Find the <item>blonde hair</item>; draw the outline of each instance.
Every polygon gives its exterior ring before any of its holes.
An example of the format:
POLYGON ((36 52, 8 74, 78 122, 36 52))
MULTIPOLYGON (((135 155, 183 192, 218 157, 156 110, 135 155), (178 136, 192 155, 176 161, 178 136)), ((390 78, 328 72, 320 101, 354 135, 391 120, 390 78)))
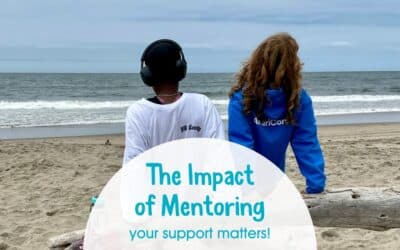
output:
POLYGON ((265 105, 268 101, 265 92, 267 88, 282 88, 288 97, 287 102, 287 111, 286 118, 290 124, 295 124, 294 112, 299 107, 299 96, 301 88, 301 73, 302 65, 297 55, 299 47, 295 39, 287 33, 279 33, 269 37, 260 44, 251 55, 247 62, 245 62, 241 70, 236 76, 236 82, 232 87, 229 95, 232 96, 235 91, 242 90, 244 107, 243 112, 247 115, 254 111, 257 117, 261 122, 266 120, 264 112, 265 105))

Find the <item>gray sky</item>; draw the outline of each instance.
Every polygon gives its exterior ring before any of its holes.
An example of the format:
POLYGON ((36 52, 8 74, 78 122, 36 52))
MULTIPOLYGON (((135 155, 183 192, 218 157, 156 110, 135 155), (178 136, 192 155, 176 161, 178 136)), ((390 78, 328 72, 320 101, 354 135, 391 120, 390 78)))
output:
POLYGON ((138 72, 140 54, 149 42, 161 38, 172 38, 182 45, 189 64, 189 72, 235 72, 254 48, 267 36, 280 31, 290 32, 300 43, 300 56, 305 64, 305 71, 400 70, 400 1, 396 0, 336 0, 326 1, 304 0, 298 1, 276 0, 204 0, 200 1, 176 0, 163 1, 149 0, 141 1, 124 0, 0 0, 0 72, 138 72))

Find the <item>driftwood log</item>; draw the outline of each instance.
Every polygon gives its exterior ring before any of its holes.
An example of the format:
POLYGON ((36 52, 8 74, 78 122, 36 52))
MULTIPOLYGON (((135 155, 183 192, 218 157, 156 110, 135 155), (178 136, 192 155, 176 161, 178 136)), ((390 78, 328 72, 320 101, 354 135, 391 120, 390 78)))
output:
MULTIPOLYGON (((303 196, 310 213, 315 226, 324 227, 334 227, 361 228, 375 230, 385 230, 393 228, 400 228, 400 188, 359 188, 350 188, 332 189, 320 194, 304 194, 303 196)), ((49 246, 51 250, 72 250, 74 245, 84 236, 84 230, 80 230, 60 235, 49 240, 49 246)))
POLYGON ((50 249, 53 250, 73 250, 76 244, 83 238, 85 230, 78 230, 76 231, 75 231, 64 234, 51 238, 48 243, 50 249))
POLYGON ((400 188, 340 188, 342 189, 328 190, 325 194, 311 195, 304 195, 305 201, 308 207, 315 226, 326 227, 334 227, 361 228, 375 230, 385 230, 393 228, 400 228, 400 188))

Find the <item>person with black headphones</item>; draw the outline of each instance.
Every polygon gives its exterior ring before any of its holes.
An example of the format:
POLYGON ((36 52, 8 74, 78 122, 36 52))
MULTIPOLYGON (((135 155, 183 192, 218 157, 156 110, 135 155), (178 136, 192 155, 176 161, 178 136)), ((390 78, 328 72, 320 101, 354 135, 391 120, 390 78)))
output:
POLYGON ((140 100, 136 102, 129 107, 126 115, 125 128, 125 140, 124 165, 139 154, 146 150, 158 145, 172 140, 195 137, 201 137, 225 139, 224 127, 221 119, 215 107, 209 99, 205 95, 194 93, 183 93, 179 91, 179 82, 186 76, 187 64, 181 46, 174 41, 169 39, 161 39, 150 44, 144 51, 141 58, 141 64, 140 75, 144 83, 154 89, 155 96, 150 98, 140 100))

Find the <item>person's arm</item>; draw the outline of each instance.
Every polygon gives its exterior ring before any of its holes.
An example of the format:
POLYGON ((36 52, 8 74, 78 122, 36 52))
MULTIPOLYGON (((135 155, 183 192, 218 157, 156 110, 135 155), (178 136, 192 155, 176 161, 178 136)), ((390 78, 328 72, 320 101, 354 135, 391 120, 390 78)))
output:
POLYGON ((324 168, 325 164, 323 154, 317 136, 317 127, 311 99, 304 91, 301 96, 301 109, 296 116, 296 123, 291 139, 291 145, 301 172, 306 179, 306 193, 319 193, 324 191, 326 178, 324 172, 324 168))
POLYGON ((139 125, 139 120, 132 108, 129 108, 126 115, 125 126, 125 149, 124 154, 123 165, 127 164, 131 160, 139 154, 146 150, 146 139, 143 133, 144 127, 139 125))
POLYGON ((228 112, 228 130, 229 140, 251 149, 254 149, 254 144, 252 132, 250 126, 248 122, 248 118, 243 112, 243 108, 242 99, 238 93, 232 95, 229 101, 228 112))
POLYGON ((207 104, 207 116, 204 125, 204 132, 203 136, 209 138, 215 138, 224 140, 225 138, 225 134, 224 125, 218 112, 216 108, 212 102, 207 98, 206 100, 207 104))

